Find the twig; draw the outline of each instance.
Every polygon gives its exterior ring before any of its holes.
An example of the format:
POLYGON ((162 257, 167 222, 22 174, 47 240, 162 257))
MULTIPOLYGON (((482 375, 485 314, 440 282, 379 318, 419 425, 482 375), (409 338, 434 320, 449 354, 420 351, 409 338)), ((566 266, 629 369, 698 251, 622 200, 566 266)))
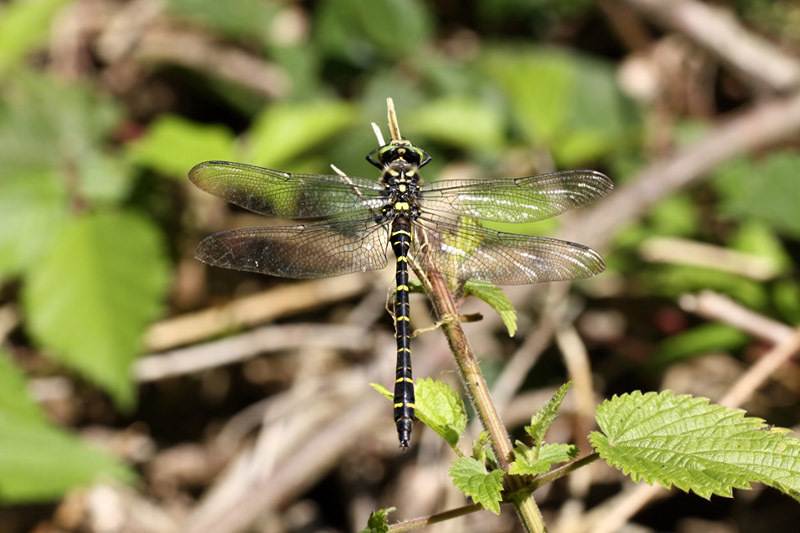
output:
POLYGON ((641 171, 630 184, 616 188, 614 193, 601 200, 595 207, 584 210, 580 215, 569 220, 559 233, 560 237, 587 243, 593 247, 604 248, 619 228, 645 215, 655 203, 677 191, 699 183, 708 177, 708 172, 723 163, 743 154, 772 145, 800 131, 800 91, 784 98, 761 103, 745 112, 737 114, 713 128, 696 143, 668 157, 654 162, 641 171))
POLYGON ((248 359, 262 353, 297 348, 326 348, 351 351, 365 351, 371 348, 371 338, 364 327, 343 325, 292 324, 284 326, 267 326, 215 341, 144 357, 137 361, 134 368, 134 374, 140 382, 153 381, 201 371, 248 359))
POLYGON ((790 57, 765 39, 743 27, 729 10, 692 0, 627 0, 627 3, 660 23, 689 37, 705 49, 711 52, 733 69, 741 74, 744 82, 755 82, 762 88, 768 88, 775 91, 784 91, 796 88, 800 85, 800 65, 795 58, 790 57))
POLYGON ((160 321, 151 327, 145 337, 146 351, 157 352, 178 346, 193 343, 228 332, 261 323, 294 313, 314 308, 354 296, 370 286, 369 276, 356 275, 338 277, 334 279, 323 279, 283 285, 252 295, 229 302, 225 305, 160 321))
POLYGON ((759 338, 775 343, 780 343, 787 339, 795 331, 791 327, 748 309, 726 296, 710 291, 703 291, 696 295, 691 294, 683 295, 678 302, 682 309, 699 315, 705 318, 725 323, 733 326, 759 338))
POLYGON ((774 278, 778 273, 774 262, 764 257, 709 244, 685 239, 670 237, 653 237, 643 243, 639 250, 641 256, 645 261, 691 265, 736 274, 756 280, 763 281, 774 278))

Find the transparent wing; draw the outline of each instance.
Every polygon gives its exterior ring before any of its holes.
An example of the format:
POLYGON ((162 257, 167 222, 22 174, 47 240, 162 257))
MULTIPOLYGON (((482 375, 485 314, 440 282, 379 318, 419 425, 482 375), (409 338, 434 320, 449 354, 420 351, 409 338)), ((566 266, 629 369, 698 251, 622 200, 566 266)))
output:
POLYGON ((343 214, 380 209, 383 186, 379 182, 362 178, 331 175, 290 173, 233 162, 221 161, 209 161, 197 165, 190 170, 189 178, 198 188, 249 210, 263 215, 302 219, 333 217, 343 214))
POLYGON ((414 258, 427 254, 430 261, 423 261, 424 264, 441 272, 446 276, 462 281, 475 280, 501 285, 512 285, 551 281, 561 281, 585 278, 602 272, 605 267, 602 257, 592 249, 579 244, 555 239, 498 232, 470 224, 458 224, 442 219, 425 217, 418 220, 412 251, 414 258))
POLYGON ((363 220, 339 224, 330 222, 313 223, 304 225, 237 229, 211 235, 199 243, 195 251, 196 258, 210 265, 291 278, 319 278, 383 268, 387 265, 388 223, 380 224, 363 220))
POLYGON ((611 180, 601 173, 588 170, 558 172, 520 178, 456 179, 436 181, 423 187, 421 205, 423 210, 430 213, 458 215, 490 221, 521 223, 545 219, 586 204, 606 195, 613 187, 611 180))

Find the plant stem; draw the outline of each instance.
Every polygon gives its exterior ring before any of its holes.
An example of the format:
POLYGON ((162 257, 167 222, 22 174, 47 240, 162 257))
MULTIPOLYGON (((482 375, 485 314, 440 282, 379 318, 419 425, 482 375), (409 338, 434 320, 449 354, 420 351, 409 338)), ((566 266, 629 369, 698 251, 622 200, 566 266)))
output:
MULTIPOLYGON (((504 472, 508 473, 513 457, 512 444, 496 409, 476 358, 461 327, 455 302, 451 291, 444 276, 435 268, 427 263, 423 269, 413 258, 410 263, 430 298, 438 321, 442 321, 442 330, 447 338, 469 396, 483 426, 488 433, 496 456, 504 472)), ((516 476, 506 476, 510 492, 514 495, 511 500, 526 531, 534 533, 545 533, 546 531, 541 513, 530 491, 521 491, 525 486, 523 479, 516 476)), ((402 140, 392 99, 387 97, 387 105, 389 128, 393 142, 402 140)), ((423 254, 422 260, 427 262, 430 258, 427 254, 423 254)))
MULTIPOLYGON (((417 265, 412 262, 412 266, 429 295, 437 320, 442 321, 442 329, 453 353, 463 381, 473 405, 484 428, 489 434, 493 449, 502 469, 507 473, 513 458, 512 444, 496 409, 476 358, 468 342, 458 319, 458 314, 452 294, 443 275, 434 269, 428 269, 424 272, 418 271, 417 265)), ((544 533, 546 529, 541 514, 530 491, 523 491, 525 481, 515 476, 506 476, 509 488, 515 496, 512 502, 527 532, 544 533)))

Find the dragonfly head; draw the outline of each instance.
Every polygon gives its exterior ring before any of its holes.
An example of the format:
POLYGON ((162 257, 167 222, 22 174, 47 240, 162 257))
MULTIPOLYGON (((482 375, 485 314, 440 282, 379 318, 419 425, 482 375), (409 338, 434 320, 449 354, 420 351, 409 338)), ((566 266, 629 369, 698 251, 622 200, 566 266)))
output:
POLYGON ((396 161, 401 160, 416 166, 421 167, 428 163, 431 159, 427 152, 406 140, 395 140, 370 152, 366 157, 367 161, 381 169, 396 161))

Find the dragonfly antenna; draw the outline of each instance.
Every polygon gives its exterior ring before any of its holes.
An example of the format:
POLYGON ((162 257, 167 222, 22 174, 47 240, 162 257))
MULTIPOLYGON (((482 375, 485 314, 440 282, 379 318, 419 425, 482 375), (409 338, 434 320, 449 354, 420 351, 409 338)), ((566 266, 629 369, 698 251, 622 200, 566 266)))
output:
POLYGON ((398 141, 402 140, 397 120, 393 99, 389 96, 387 99, 388 121, 389 129, 391 136, 392 141, 398 141))

